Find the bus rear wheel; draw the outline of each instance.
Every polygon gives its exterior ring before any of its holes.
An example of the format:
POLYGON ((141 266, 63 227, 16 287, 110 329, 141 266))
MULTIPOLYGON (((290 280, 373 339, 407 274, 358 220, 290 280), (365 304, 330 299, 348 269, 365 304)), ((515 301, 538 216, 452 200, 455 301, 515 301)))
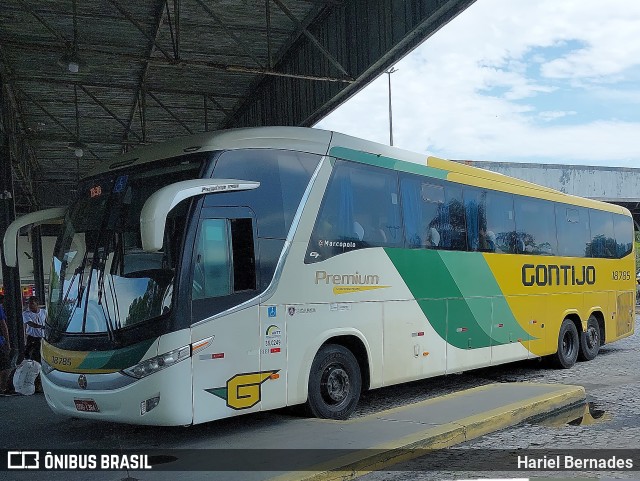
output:
POLYGON ((360 370, 357 360, 349 350, 341 345, 330 344, 322 347, 315 356, 309 377, 307 408, 311 415, 319 418, 340 420, 347 419, 355 409, 360 396, 362 382, 360 370))
POLYGON ((584 361, 588 361, 592 360, 597 356, 601 342, 600 328, 597 320, 594 316, 590 316, 587 322, 587 326, 586 331, 581 334, 580 341, 579 360, 584 361))
POLYGON ((580 345, 578 331, 575 325, 571 319, 565 318, 560 328, 558 339, 557 353, 552 356, 552 361, 557 367, 567 369, 573 366, 577 359, 580 345))

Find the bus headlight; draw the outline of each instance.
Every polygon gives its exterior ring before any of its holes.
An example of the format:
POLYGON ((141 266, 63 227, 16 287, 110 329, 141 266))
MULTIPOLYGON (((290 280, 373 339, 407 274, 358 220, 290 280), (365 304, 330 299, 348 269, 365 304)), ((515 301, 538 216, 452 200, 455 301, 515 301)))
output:
POLYGON ((190 346, 185 346, 155 357, 148 359, 122 371, 129 376, 140 379, 173 365, 189 357, 190 357, 190 346))

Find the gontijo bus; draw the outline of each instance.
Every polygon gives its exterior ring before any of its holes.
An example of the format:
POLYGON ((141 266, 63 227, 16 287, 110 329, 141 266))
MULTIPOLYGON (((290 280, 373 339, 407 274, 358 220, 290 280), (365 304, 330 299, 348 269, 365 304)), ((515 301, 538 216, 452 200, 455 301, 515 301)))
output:
POLYGON ((424 156, 327 131, 273 127, 208 133, 139 149, 112 160, 80 182, 76 199, 66 208, 30 214, 12 225, 4 239, 8 261, 15 264, 15 236, 20 226, 62 216, 64 225, 55 247, 50 278, 49 318, 42 350, 42 379, 47 402, 54 411, 68 415, 138 424, 189 425, 256 411, 306 403, 312 415, 343 420, 353 412, 362 390, 540 356, 550 356, 560 367, 569 368, 579 359, 593 360, 601 345, 631 335, 634 329, 634 261, 632 217, 623 207, 580 198, 459 163, 424 156))

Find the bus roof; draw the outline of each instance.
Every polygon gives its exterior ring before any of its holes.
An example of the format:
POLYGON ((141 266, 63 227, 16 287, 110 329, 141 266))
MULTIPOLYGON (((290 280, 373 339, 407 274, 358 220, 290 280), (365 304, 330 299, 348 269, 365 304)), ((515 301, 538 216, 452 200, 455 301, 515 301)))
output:
POLYGON ((203 133, 185 137, 181 137, 137 148, 127 153, 116 156, 101 164, 88 174, 91 176, 128 167, 195 152, 203 152, 221 150, 232 150, 254 148, 266 148, 294 150, 322 155, 326 155, 332 132, 323 130, 297 127, 256 127, 225 130, 203 133))
POLYGON ((110 171, 194 152, 256 148, 293 150, 323 155, 328 154, 348 160, 447 180, 464 184, 592 208, 630 215, 629 211, 621 206, 570 195, 550 188, 454 161, 441 159, 330 131, 312 128, 294 127, 255 127, 209 132, 175 139, 139 148, 113 158, 103 163, 89 174, 91 176, 110 171))
POLYGON ((617 205, 567 194, 554 189, 463 163, 420 154, 352 137, 342 134, 334 133, 329 151, 330 155, 358 162, 387 168, 395 170, 438 178, 462 184, 495 190, 590 208, 594 208, 631 216, 630 212, 625 208, 617 205))

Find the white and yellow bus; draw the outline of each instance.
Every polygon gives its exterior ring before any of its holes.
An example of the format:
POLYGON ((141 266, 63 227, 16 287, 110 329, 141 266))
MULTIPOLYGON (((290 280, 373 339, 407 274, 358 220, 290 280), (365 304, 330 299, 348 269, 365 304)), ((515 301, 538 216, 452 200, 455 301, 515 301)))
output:
POLYGON ((547 355, 567 369, 579 359, 593 360, 601 345, 631 335, 634 328, 635 265, 632 218, 625 208, 572 196, 491 172, 322 130, 273 127, 209 133, 142 148, 109 162, 81 182, 76 200, 67 208, 34 213, 13 223, 4 238, 8 262, 15 262, 15 235, 21 226, 56 217, 64 218, 52 261, 48 325, 42 349, 44 390, 49 407, 60 414, 136 424, 189 425, 257 411, 307 403, 311 415, 342 420, 352 414, 362 390, 547 355))

